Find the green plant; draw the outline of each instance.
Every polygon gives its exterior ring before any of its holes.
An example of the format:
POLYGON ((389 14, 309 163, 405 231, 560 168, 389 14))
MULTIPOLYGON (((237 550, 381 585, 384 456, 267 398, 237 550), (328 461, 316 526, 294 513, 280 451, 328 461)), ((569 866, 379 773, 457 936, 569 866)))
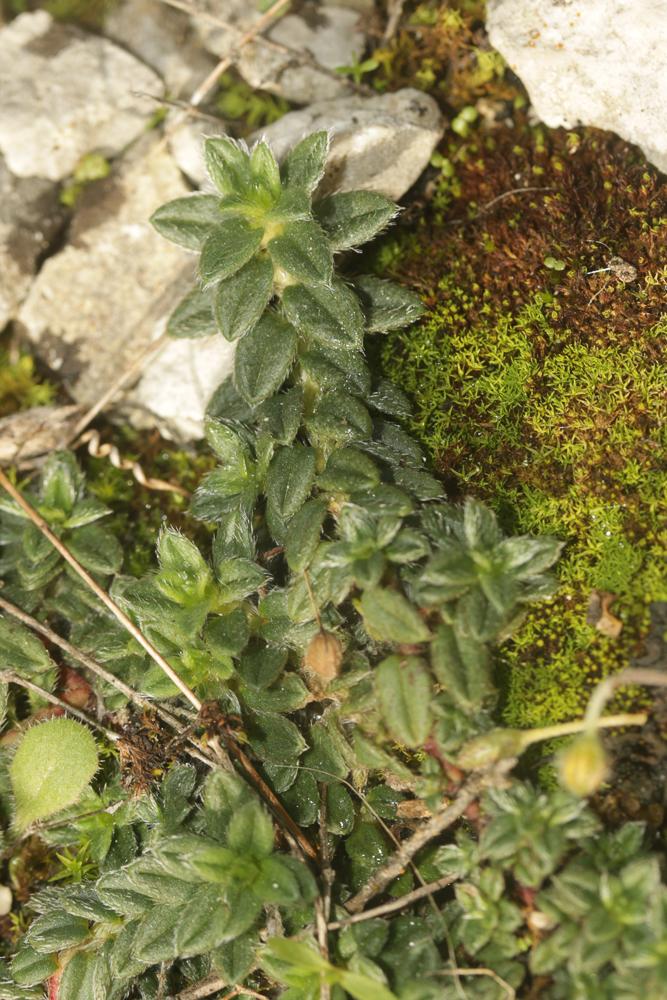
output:
MULTIPOLYGON (((509 773, 514 759, 502 751, 480 766, 463 767, 472 739, 498 741, 496 651, 531 605, 548 600, 561 543, 552 537, 505 536, 492 512, 472 498, 459 505, 447 503, 418 446, 402 425, 411 413, 401 390, 373 374, 364 356, 364 336, 400 328, 422 314, 414 294, 370 275, 345 281, 337 275, 335 255, 370 240, 392 220, 396 207, 371 191, 316 197, 327 154, 327 135, 319 132, 296 145, 280 167, 263 141, 250 151, 226 138, 206 140, 206 161, 219 194, 181 198, 157 210, 152 222, 163 235, 199 254, 197 286, 175 310, 168 327, 174 337, 220 334, 238 342, 233 378, 222 384, 210 407, 206 438, 220 463, 193 492, 191 514, 216 528, 208 550, 165 524, 158 540, 156 568, 140 578, 118 574, 119 560, 94 565, 76 535, 106 511, 85 498, 81 474, 69 454, 54 455, 31 501, 64 542, 110 589, 104 608, 57 562, 28 588, 19 535, 37 516, 16 501, 4 505, 3 528, 8 539, 7 590, 18 604, 45 612, 69 634, 45 633, 87 677, 112 735, 115 741, 91 787, 79 781, 78 801, 33 830, 61 851, 87 848, 100 873, 81 869, 82 882, 44 888, 28 900, 32 921, 0 978, 0 1000, 42 996, 43 983, 57 1000, 99 1000, 236 994, 297 1000, 440 1000, 462 995, 495 999, 544 975, 543 997, 582 996, 586 975, 611 997, 628 977, 620 956, 631 953, 649 986, 660 963, 666 909, 654 859, 642 854, 637 826, 599 844, 598 824, 585 803, 564 791, 542 792, 509 773), (573 865, 599 914, 598 925, 618 949, 568 948, 585 916, 562 905, 561 874, 573 865), (652 918, 640 934, 635 916, 644 908, 652 918), (377 911, 367 904, 382 893, 390 900, 377 911), (606 914, 607 886, 612 884, 614 905, 606 914), (544 938, 546 957, 530 936, 544 938)), ((29 718, 19 681, 29 678, 59 692, 58 663, 27 628, 44 629, 21 611, 23 625, 4 623, 18 655, 5 696, 12 725, 29 718)), ((2 749, 1 775, 12 772, 11 751, 2 749)))

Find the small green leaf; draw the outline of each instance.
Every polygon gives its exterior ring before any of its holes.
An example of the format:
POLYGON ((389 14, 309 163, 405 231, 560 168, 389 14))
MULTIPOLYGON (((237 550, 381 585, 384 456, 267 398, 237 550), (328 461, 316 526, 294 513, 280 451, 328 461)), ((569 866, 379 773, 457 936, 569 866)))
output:
POLYGON ((234 851, 242 855, 248 855, 256 859, 266 858, 272 853, 274 845, 274 833, 272 821, 259 803, 255 801, 250 801, 236 810, 230 822, 227 838, 227 844, 234 851))
POLYGON ((111 985, 111 974, 105 956, 98 952, 80 952, 73 955, 66 964, 58 985, 58 1000, 107 1000, 111 985))
POLYGON ((297 385, 287 391, 268 399, 261 407, 259 415, 259 420, 277 444, 290 445, 298 432, 301 423, 303 410, 303 390, 301 385, 297 385))
POLYGON ((46 818, 77 801, 97 770, 98 763, 97 746, 91 733, 81 724, 66 718, 58 718, 31 727, 22 738, 10 766, 10 778, 15 799, 17 828, 24 830, 34 821, 46 818))
POLYGON ((259 943, 256 933, 250 932, 245 932, 234 941, 230 941, 216 948, 211 954, 211 959, 214 969, 225 977, 225 981, 232 985, 244 980, 254 965, 256 953, 259 947, 259 943))
POLYGON ((344 349, 359 349, 363 344, 364 319, 356 297, 340 280, 335 280, 330 287, 322 286, 306 286, 302 284, 289 285, 283 294, 283 306, 286 316, 299 332, 308 337, 321 342, 324 347, 338 347, 344 349))
POLYGON ((204 158, 207 171, 211 179, 220 192, 226 196, 241 195, 245 193, 250 182, 250 164, 248 155, 235 140, 227 136, 216 138, 207 138, 204 142, 204 158))
POLYGON ((21 625, 0 616, 0 670, 10 670, 27 677, 37 677, 56 670, 55 664, 41 641, 34 635, 21 625))
POLYGON ((219 284, 215 296, 215 321, 219 330, 227 340, 233 341, 243 336, 256 325, 270 301, 273 287, 273 269, 270 259, 264 255, 257 255, 233 275, 219 284))
POLYGON ((300 509, 310 494, 314 482, 316 457, 314 449, 301 445, 280 448, 274 456, 268 471, 265 491, 267 495, 269 520, 278 520, 282 523, 289 521, 300 509))
POLYGON ((377 641, 412 644, 427 641, 430 637, 429 630, 415 608, 407 600, 401 593, 384 588, 376 587, 364 591, 360 604, 365 626, 371 637, 377 641))
POLYGON ((69 549, 84 567, 92 572, 106 575, 117 572, 121 567, 123 556, 122 548, 116 537, 109 531, 95 524, 90 524, 75 531, 69 540, 69 549))
POLYGON ((297 221, 285 224, 282 233, 269 242, 267 248, 275 265, 287 272, 290 276, 308 284, 326 284, 331 281, 333 269, 333 257, 324 233, 316 223, 311 221, 297 221))
POLYGON ((246 684, 260 688, 267 688, 278 678, 284 669, 287 662, 287 652, 281 649, 263 646, 248 649, 242 656, 237 668, 238 673, 246 684))
POLYGON ((311 380, 322 389, 344 390, 361 397, 370 395, 370 371, 366 362, 358 349, 339 348, 321 343, 300 355, 301 367, 311 380))
POLYGON ((281 175, 285 183, 291 188, 303 189, 311 194, 319 183, 324 173, 329 146, 329 137, 327 131, 320 131, 310 134, 289 151, 282 164, 281 175))
POLYGON ((323 522, 327 511, 327 503, 321 499, 308 500, 304 505, 293 517, 287 530, 285 542, 285 552, 288 565, 293 572, 300 572, 308 567, 316 551, 320 541, 323 522))
POLYGON ((380 483, 381 479, 380 472, 374 461, 366 455, 354 448, 344 448, 333 452, 330 456, 324 471, 318 478, 318 485, 321 489, 337 493, 343 493, 348 494, 375 489, 380 483))
POLYGON ((89 933, 88 920, 61 912, 54 911, 38 916, 30 926, 25 939, 29 946, 42 954, 51 954, 79 944, 87 938, 89 933))
POLYGON ((176 958, 178 954, 178 949, 176 941, 176 933, 182 921, 184 909, 183 903, 168 905, 164 904, 154 906, 142 920, 135 937, 132 951, 134 956, 140 961, 148 965, 176 958))
POLYGON ((424 313, 424 307, 416 294, 394 283, 372 276, 362 276, 354 280, 354 286, 360 298, 366 317, 368 332, 385 332, 404 327, 416 321, 424 313))
POLYGON ((250 560, 235 556, 219 560, 216 565, 216 574, 219 584, 219 598, 222 603, 227 604, 242 600, 256 591, 267 582, 267 572, 260 566, 250 560))
POLYGON ((265 189, 276 199, 281 193, 281 185, 279 167, 272 151, 265 140, 260 140, 253 148, 250 157, 250 172, 254 182, 265 189))
POLYGON ((25 986, 32 986, 41 983, 57 970, 57 957, 53 954, 42 954, 31 947, 26 943, 24 938, 10 964, 10 971, 16 982, 25 986))
POLYGON ((215 195, 194 194, 170 201, 158 208, 150 218, 150 222, 160 234, 172 242, 191 250, 200 250, 213 229, 221 223, 220 200, 215 195))
POLYGON ((292 364, 296 348, 296 332, 292 326, 272 313, 265 313, 253 330, 242 339, 237 350, 235 361, 235 382, 240 393, 250 404, 256 404, 262 401, 278 390, 285 379, 292 364))
POLYGON ((333 251, 341 251, 366 243, 384 229, 397 213, 397 206, 383 195, 370 191, 353 191, 334 194, 316 205, 315 214, 326 233, 333 251))
POLYGON ((179 304, 170 316, 167 325, 167 333, 174 338, 196 338, 214 335, 217 329, 213 313, 213 299, 210 289, 194 288, 179 304))
POLYGON ((49 509, 48 518, 51 511, 70 515, 82 490, 83 482, 83 475, 77 464, 75 457, 72 452, 58 451, 50 454, 42 469, 40 480, 40 493, 43 506, 49 509))
POLYGON ((199 265, 199 273, 205 286, 210 286, 235 274, 251 259, 260 247, 263 233, 261 229, 251 227, 245 219, 237 216, 230 216, 216 226, 207 237, 202 247, 199 265))
POLYGON ((414 748, 422 746, 428 737, 432 722, 430 708, 433 692, 429 674, 424 662, 415 657, 402 657, 395 655, 387 658, 380 664, 375 673, 378 695, 384 721, 391 735, 398 741, 414 748))
POLYGON ((446 624, 440 624, 431 645, 431 662, 436 677, 457 706, 467 711, 480 705, 495 690, 490 674, 489 652, 487 645, 462 634, 456 628, 446 624))

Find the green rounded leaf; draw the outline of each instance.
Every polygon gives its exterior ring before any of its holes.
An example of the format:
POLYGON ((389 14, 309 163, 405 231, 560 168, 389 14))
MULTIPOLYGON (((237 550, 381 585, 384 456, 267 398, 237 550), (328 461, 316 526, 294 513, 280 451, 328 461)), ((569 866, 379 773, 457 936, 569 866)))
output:
POLYGON ((220 283, 217 289, 215 299, 215 321, 219 330, 227 340, 232 341, 243 336, 256 325, 269 302, 272 296, 273 282, 273 268, 269 257, 258 255, 245 264, 237 273, 220 283))
POLYGON ((224 136, 217 138, 207 138, 204 143, 204 158, 207 171, 214 184, 223 195, 241 195, 245 192, 250 182, 250 169, 249 156, 234 139, 224 136))
POLYGON ((213 195, 193 194, 169 202, 157 209, 150 218, 151 224, 161 235, 174 243, 191 250, 199 250, 216 225, 220 223, 221 219, 219 198, 213 195))
POLYGON ((199 273, 205 285, 209 286, 227 278, 239 271, 253 256, 259 248, 262 240, 263 232, 260 228, 252 228, 247 221, 237 216, 230 216, 212 230, 203 244, 199 267, 199 273))
POLYGON ((67 718, 57 718, 34 726, 27 731, 19 744, 10 768, 10 778, 16 804, 16 825, 22 831, 34 821, 46 818, 76 802, 96 772, 98 765, 97 747, 91 732, 79 723, 67 718))

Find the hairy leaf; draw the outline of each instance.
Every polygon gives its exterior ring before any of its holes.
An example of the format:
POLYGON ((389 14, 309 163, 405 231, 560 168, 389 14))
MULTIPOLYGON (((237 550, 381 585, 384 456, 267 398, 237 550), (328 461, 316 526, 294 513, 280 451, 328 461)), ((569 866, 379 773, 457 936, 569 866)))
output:
POLYGON ((27 731, 20 741, 10 767, 10 777, 16 805, 16 824, 21 831, 38 819, 44 819, 77 801, 92 778, 98 766, 97 746, 89 730, 79 723, 67 718, 57 718, 34 726, 27 731))

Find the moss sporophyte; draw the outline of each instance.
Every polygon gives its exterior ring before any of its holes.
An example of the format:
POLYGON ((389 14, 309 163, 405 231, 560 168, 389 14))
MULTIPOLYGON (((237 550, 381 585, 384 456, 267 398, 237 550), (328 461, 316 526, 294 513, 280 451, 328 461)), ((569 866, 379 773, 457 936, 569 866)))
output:
MULTIPOLYGON (((31 891, 0 970, 0 999, 117 1000, 133 997, 232 995, 308 1000, 451 1000, 462 995, 488 1000, 504 996, 585 997, 592 982, 613 997, 658 996, 665 981, 665 889, 639 823, 606 834, 580 794, 602 781, 601 768, 563 766, 567 788, 540 790, 512 770, 524 747, 557 735, 643 726, 647 714, 602 715, 600 698, 586 718, 551 719, 539 731, 503 730, 498 652, 526 614, 550 616, 562 539, 550 534, 507 534, 493 510, 474 498, 450 503, 406 425, 415 421, 403 390, 371 370, 364 353, 366 335, 389 334, 428 357, 428 329, 461 306, 461 297, 426 314, 416 293, 373 274, 340 276, 339 254, 372 240, 395 218, 396 206, 372 191, 317 197, 327 158, 328 136, 317 132, 293 147, 280 166, 264 141, 249 150, 227 138, 206 140, 205 157, 217 194, 195 194, 164 205, 152 218, 158 232, 199 255, 197 284, 168 321, 173 337, 220 335, 237 343, 233 376, 220 386, 209 407, 205 437, 217 463, 197 483, 180 527, 161 526, 155 565, 136 576, 116 537, 132 531, 91 494, 72 453, 54 452, 34 479, 18 486, 0 471, 4 585, 0 594, 0 689, 8 739, 0 745, 1 812, 15 880, 22 869, 31 891), (48 746, 61 727, 74 764, 51 754, 52 784, 45 790, 31 746, 48 746), (90 697, 71 718, 33 724, 47 706, 71 714, 71 672, 87 679, 90 697), (40 878, 36 871, 35 843, 54 849, 40 878)), ((497 430, 481 417, 489 397, 505 406, 496 463, 507 462, 507 438, 521 408, 540 424, 525 387, 536 375, 535 342, 552 343, 556 296, 545 291, 494 336, 448 367, 449 389, 479 416, 478 451, 463 449, 460 424, 443 422, 464 461, 450 465, 468 493, 473 491, 472 463, 488 452, 497 430)), ((579 388, 586 382, 575 351, 551 357, 550 408, 584 417, 579 388)), ((469 312, 488 325, 493 308, 481 288, 469 312)), ((610 379, 632 378, 604 357, 610 379)), ((467 332, 452 321, 450 333, 466 342, 467 332)), ((656 733, 657 709, 641 732, 656 733)))

